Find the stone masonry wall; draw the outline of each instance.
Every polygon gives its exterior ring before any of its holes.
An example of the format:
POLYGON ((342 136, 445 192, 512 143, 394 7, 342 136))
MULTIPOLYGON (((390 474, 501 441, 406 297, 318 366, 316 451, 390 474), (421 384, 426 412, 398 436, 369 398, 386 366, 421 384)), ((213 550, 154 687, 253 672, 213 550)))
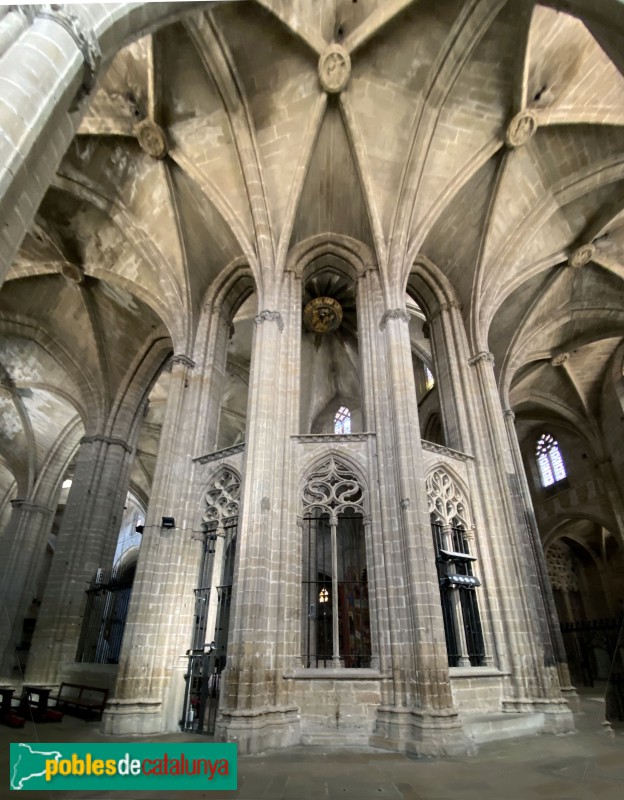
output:
POLYGON ((333 745, 342 742, 352 744, 367 744, 373 729, 376 711, 381 701, 379 680, 343 680, 315 678, 293 680, 293 699, 300 709, 301 717, 301 744, 320 744, 331 741, 333 745))

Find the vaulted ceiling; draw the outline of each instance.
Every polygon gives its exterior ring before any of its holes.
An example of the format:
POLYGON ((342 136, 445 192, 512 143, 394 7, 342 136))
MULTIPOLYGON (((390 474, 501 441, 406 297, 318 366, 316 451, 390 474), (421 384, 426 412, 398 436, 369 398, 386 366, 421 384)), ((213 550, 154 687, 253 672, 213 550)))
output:
POLYGON ((213 6, 121 49, 101 79, 86 115, 0 293, 0 482, 7 493, 12 480, 31 485, 46 456, 72 419, 89 428, 106 415, 133 360, 152 336, 168 336, 177 352, 191 352, 204 296, 222 270, 238 258, 251 266, 259 296, 269 297, 279 283, 290 248, 308 237, 333 231, 365 242, 377 256, 389 308, 401 304, 415 257, 425 255, 448 277, 461 304, 472 352, 492 350, 503 400, 529 421, 558 415, 572 425, 601 427, 601 396, 606 382, 621 382, 624 323, 624 77, 612 61, 619 34, 544 5, 494 0, 260 0, 213 6), (319 83, 318 59, 331 42, 340 42, 352 58, 350 80, 342 93, 328 96, 319 83))

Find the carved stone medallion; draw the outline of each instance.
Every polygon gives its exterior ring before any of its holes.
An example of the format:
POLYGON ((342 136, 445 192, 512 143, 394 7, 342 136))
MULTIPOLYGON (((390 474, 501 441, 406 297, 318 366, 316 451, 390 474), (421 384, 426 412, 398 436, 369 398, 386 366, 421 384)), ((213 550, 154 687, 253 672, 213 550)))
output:
POLYGON ((328 93, 340 93, 346 86, 350 77, 351 67, 351 63, 349 55, 345 48, 339 44, 331 44, 320 57, 318 67, 320 83, 323 89, 328 93))
POLYGON ((303 314, 304 321, 309 330, 316 333, 323 334, 336 330, 341 324, 343 317, 342 307, 335 299, 327 297, 319 297, 312 300, 305 306, 303 314))
POLYGON ((551 358, 551 365, 555 367, 563 366, 568 360, 571 355, 567 352, 563 352, 556 355, 551 358))
POLYGON ((578 268, 585 266, 591 261, 595 254, 595 246, 592 244, 586 244, 577 248, 570 256, 568 262, 571 267, 578 268))
POLYGON ((168 147, 165 134, 161 127, 149 119, 144 119, 136 126, 135 131, 141 148, 149 155, 158 159, 162 159, 167 155, 168 147))
POLYGON ((534 135, 537 128, 537 121, 535 115, 529 111, 524 111, 515 115, 508 126, 505 140, 508 147, 515 148, 525 145, 534 135))
POLYGON ((84 271, 77 265, 70 262, 64 262, 61 267, 61 274, 69 281, 78 284, 82 284, 84 281, 84 271))

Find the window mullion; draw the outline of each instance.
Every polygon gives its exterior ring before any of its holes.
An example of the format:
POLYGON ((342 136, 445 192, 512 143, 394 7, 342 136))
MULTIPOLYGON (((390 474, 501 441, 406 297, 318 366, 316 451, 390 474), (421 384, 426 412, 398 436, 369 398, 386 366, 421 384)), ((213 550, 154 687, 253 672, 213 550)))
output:
POLYGON ((330 518, 332 558, 332 593, 333 597, 332 606, 332 635, 333 639, 332 646, 332 661, 334 666, 340 666, 339 640, 338 577, 337 527, 337 517, 332 514, 330 518))

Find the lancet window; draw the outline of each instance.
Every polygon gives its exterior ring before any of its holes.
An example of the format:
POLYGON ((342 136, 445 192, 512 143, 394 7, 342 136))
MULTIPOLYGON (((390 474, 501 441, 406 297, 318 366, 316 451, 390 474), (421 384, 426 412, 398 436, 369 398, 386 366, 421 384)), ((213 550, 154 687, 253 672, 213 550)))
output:
POLYGON ((365 530, 364 490, 353 470, 332 455, 310 473, 303 492, 302 603, 303 608, 302 655, 304 667, 358 668, 371 666, 371 641, 365 530))
POLYGON ((536 458, 541 481, 543 487, 548 487, 566 478, 566 471, 562 456, 557 442, 551 434, 542 434, 539 439, 536 446, 536 458))
POLYGON ((468 519, 467 506, 459 487, 447 472, 441 468, 436 470, 427 478, 426 485, 440 590, 449 666, 479 666, 484 663, 485 655, 484 641, 478 603, 477 590, 481 583, 475 572, 477 557, 469 551, 472 535, 468 519))

